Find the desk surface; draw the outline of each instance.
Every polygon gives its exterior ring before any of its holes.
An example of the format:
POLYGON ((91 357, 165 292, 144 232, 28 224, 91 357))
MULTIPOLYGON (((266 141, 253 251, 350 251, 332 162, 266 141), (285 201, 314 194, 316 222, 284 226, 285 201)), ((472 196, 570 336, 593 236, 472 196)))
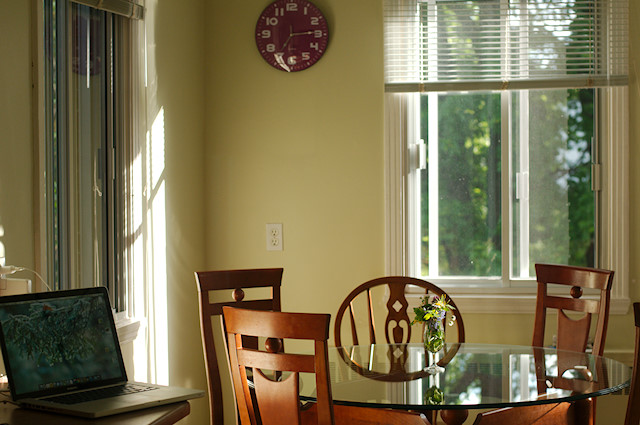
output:
POLYGON ((185 401, 162 406, 95 419, 76 418, 71 416, 41 412, 24 408, 20 408, 13 404, 6 402, 0 402, 0 424, 19 425, 32 425, 36 424, 59 425, 151 425, 170 425, 187 416, 190 412, 190 403, 185 401))
POLYGON ((333 397, 334 403, 376 407, 388 407, 413 410, 494 408, 578 400, 616 392, 628 386, 631 371, 629 367, 612 359, 579 353, 521 346, 477 344, 448 344, 444 352, 437 353, 434 358, 445 368, 441 373, 429 374, 424 368, 432 363, 434 355, 424 351, 422 343, 395 345, 382 344, 341 348, 329 348, 333 397))

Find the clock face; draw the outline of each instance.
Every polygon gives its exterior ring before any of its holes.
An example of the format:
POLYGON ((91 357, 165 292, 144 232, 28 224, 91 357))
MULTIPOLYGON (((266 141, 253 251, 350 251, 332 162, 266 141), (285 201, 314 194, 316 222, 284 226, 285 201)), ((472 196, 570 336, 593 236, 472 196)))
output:
POLYGON ((328 41, 328 26, 325 18, 318 8, 307 0, 277 0, 269 5, 262 13, 257 22, 255 34, 257 47, 263 58, 272 66, 282 71, 293 72, 306 69, 318 61, 325 52, 328 41))

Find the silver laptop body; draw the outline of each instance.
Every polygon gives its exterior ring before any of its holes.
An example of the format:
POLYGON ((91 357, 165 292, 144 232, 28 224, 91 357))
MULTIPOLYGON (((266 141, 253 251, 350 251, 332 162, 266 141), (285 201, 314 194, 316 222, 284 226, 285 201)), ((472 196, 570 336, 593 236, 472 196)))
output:
POLYGON ((183 388, 128 382, 106 288, 95 287, 84 289, 38 293, 0 297, 0 344, 12 398, 22 406, 30 408, 90 418, 106 416, 185 400, 204 396, 204 391, 183 388))

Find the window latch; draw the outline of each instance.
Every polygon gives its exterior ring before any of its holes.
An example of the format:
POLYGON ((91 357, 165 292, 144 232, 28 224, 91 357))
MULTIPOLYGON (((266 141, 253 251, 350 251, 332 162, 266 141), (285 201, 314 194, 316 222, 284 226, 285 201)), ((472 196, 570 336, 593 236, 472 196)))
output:
POLYGON ((418 143, 411 145, 409 151, 409 164, 411 170, 422 170, 426 169, 426 146, 423 139, 420 139, 418 143))
POLYGON ((592 163, 591 166, 591 187, 592 191, 596 192, 601 190, 601 164, 596 163, 592 163))

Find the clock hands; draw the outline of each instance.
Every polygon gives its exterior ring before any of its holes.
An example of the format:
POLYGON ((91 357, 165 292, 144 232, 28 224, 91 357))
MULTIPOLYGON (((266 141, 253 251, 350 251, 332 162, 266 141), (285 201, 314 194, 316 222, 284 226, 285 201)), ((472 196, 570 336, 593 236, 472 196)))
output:
POLYGON ((290 33, 288 37, 282 47, 281 50, 284 50, 286 46, 290 40, 292 38, 293 34, 292 26, 290 24, 290 33))
POLYGON ((283 52, 285 48, 291 39, 296 36, 305 35, 309 35, 314 33, 314 31, 312 30, 301 32, 293 32, 292 27, 291 25, 290 28, 290 33, 283 45, 281 49, 283 52))
POLYGON ((296 33, 292 33, 290 36, 306 35, 313 34, 314 31, 312 30, 310 30, 308 31, 296 33))

